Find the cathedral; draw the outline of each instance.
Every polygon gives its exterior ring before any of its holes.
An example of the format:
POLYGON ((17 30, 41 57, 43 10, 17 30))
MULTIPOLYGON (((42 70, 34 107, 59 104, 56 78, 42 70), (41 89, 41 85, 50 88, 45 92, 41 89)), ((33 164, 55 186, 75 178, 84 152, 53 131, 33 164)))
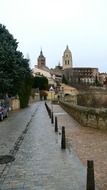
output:
POLYGON ((37 61, 37 65, 35 65, 35 67, 32 71, 34 76, 40 75, 39 76, 43 75, 48 78, 49 83, 52 85, 56 85, 56 83, 61 82, 62 82, 62 78, 63 74, 64 76, 69 83, 70 84, 78 83, 93 84, 95 81, 99 76, 98 68, 84 67, 73 67, 73 64, 72 53, 67 45, 62 57, 62 67, 60 64, 54 68, 53 69, 49 69, 46 65, 46 59, 43 54, 42 50, 40 51, 40 55, 38 57, 37 61))
POLYGON ((99 76, 98 68, 84 67, 73 67, 72 54, 68 46, 66 46, 66 48, 63 54, 62 60, 63 66, 63 74, 67 80, 67 82, 68 80, 70 84, 78 83, 85 84, 83 83, 88 84, 93 84, 95 81, 97 77, 98 80, 99 76))

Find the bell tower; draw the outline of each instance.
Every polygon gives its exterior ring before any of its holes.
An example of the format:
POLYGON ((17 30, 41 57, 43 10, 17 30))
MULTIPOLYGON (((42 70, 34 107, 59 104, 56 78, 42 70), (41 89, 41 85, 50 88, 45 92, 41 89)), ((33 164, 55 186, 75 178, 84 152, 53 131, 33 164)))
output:
POLYGON ((70 50, 69 49, 68 45, 67 45, 65 50, 63 54, 62 60, 63 64, 63 70, 66 69, 72 68, 73 64, 72 66, 72 54, 70 50))
POLYGON ((38 58, 38 68, 41 68, 46 66, 46 59, 43 54, 42 50, 41 49, 40 54, 38 58))

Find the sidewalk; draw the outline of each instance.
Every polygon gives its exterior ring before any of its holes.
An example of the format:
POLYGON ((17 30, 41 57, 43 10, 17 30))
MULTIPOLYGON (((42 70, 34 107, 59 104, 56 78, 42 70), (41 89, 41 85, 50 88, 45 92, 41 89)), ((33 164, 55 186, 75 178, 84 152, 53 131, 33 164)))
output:
MULTIPOLYGON (((61 135, 59 134, 55 134, 54 129, 54 124, 52 124, 45 107, 44 102, 41 102, 38 110, 33 118, 28 131, 20 148, 16 155, 16 159, 7 170, 3 184, 1 186, 0 190, 11 190, 9 189, 16 190, 86 190, 86 168, 83 166, 73 150, 71 148, 64 151, 62 151, 60 147, 61 135)), ((61 113, 55 113, 57 114, 61 114, 62 110, 61 113)))

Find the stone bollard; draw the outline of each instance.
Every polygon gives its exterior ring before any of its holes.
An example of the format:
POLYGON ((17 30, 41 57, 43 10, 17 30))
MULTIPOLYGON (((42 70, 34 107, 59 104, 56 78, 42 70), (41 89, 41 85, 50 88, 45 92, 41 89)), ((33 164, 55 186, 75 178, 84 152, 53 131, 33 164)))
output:
POLYGON ((52 115, 51 110, 49 107, 49 115, 50 119, 52 115))
POLYGON ((87 160, 87 183, 86 190, 95 190, 95 186, 94 173, 94 164, 93 160, 87 160))
POLYGON ((61 149, 66 149, 66 141, 65 132, 65 128, 66 127, 62 126, 62 132, 61 145, 61 149))
POLYGON ((47 105, 45 101, 45 106, 47 110, 47 105))
POLYGON ((51 112, 51 123, 53 124, 54 123, 53 112, 51 112))
POLYGON ((55 132, 58 132, 58 128, 57 121, 57 117, 55 117, 55 132))

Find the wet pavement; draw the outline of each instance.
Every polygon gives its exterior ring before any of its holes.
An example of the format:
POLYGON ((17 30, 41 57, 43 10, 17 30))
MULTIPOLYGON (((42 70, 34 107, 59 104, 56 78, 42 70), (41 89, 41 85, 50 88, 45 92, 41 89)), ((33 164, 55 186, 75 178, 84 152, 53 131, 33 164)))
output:
MULTIPOLYGON (((11 130, 10 124, 7 129, 13 133, 6 133, 8 137, 7 137, 9 144, 10 145, 6 144, 7 148, 3 147, 0 153, 5 154, 9 153, 13 150, 13 154, 15 157, 15 161, 9 164, 1 165, 1 173, 0 190, 33 190, 81 190, 86 189, 86 168, 82 164, 71 147, 65 150, 61 150, 61 135, 54 132, 54 124, 51 124, 51 121, 46 110, 44 102, 38 102, 29 108, 15 114, 17 115, 15 121, 17 120, 17 123, 14 129, 13 124, 11 130), (22 137, 19 139, 22 139, 20 143, 17 151, 14 150, 15 145, 18 141, 18 137, 22 137), (21 120, 21 114, 23 119, 23 123, 21 120), (9 142, 9 138, 11 141, 9 142)), ((15 122, 7 120, 7 123, 15 122)), ((4 124, 4 128, 6 129, 5 123, 3 120, 4 124)), ((2 131, 1 128, 0 126, 0 131, 2 131)), ((10 120, 12 119, 10 116, 10 120)))

